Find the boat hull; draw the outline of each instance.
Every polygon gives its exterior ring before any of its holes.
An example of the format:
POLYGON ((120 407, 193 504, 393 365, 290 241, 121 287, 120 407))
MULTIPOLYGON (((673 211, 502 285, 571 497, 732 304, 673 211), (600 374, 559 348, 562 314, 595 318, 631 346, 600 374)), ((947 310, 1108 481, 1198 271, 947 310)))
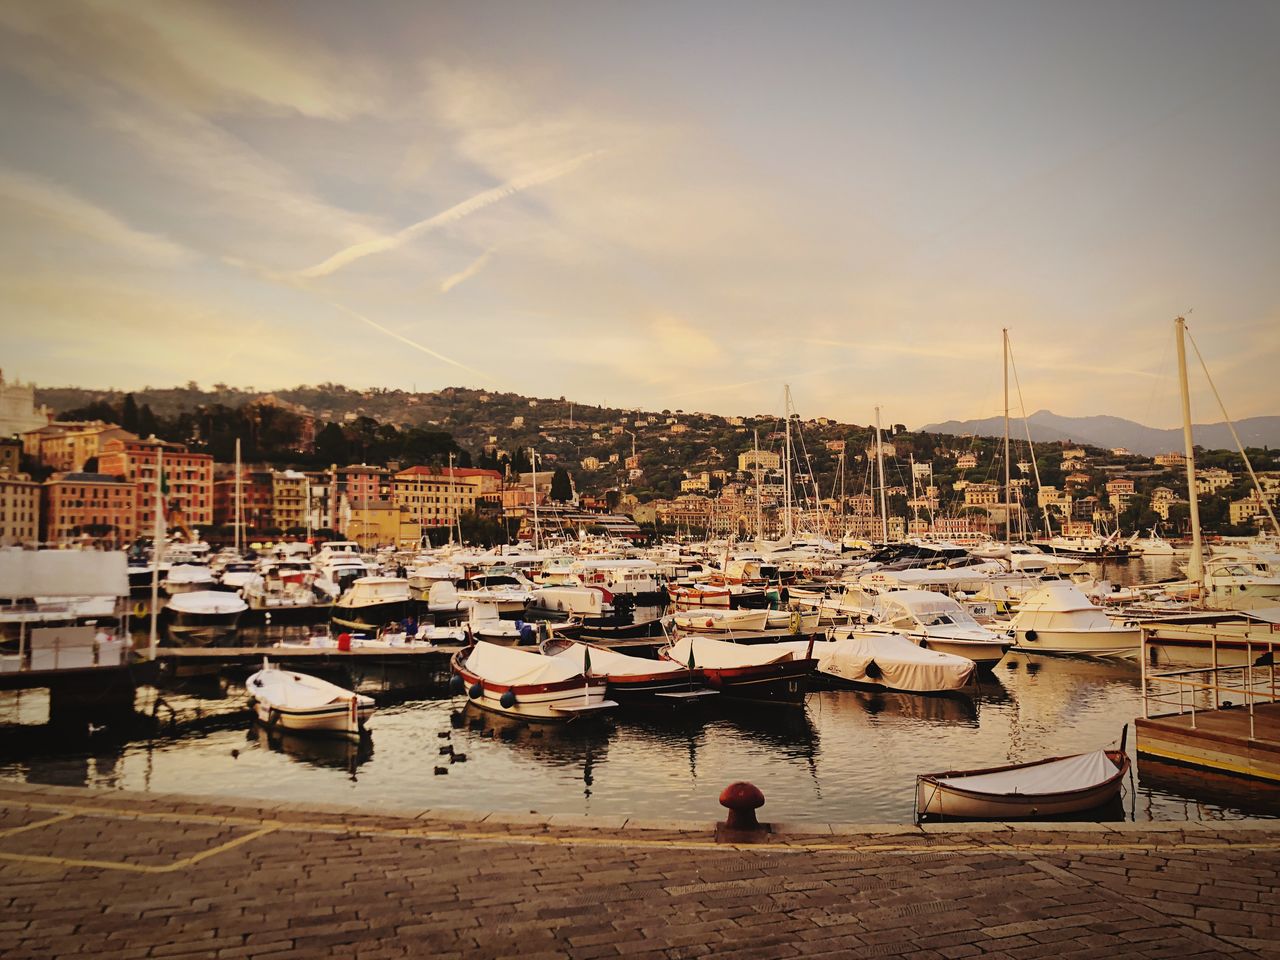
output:
MULTIPOLYGON (((1011 794, 999 795, 967 790, 956 786, 939 783, 939 779, 956 776, 963 772, 955 771, 917 777, 916 800, 918 817, 933 816, 966 820, 1044 818, 1084 812, 1105 805, 1118 795, 1130 764, 1128 756, 1120 751, 1107 751, 1107 755, 1117 767, 1115 774, 1102 782, 1084 789, 1046 794, 1011 794)), ((1015 769, 1024 765, 1013 765, 981 771, 969 771, 972 775, 1015 769)))
POLYGON ((971 660, 979 667, 990 669, 995 667, 1004 657, 1010 647, 1009 643, 1000 641, 964 640, 940 637, 924 637, 917 640, 922 648, 965 658, 971 660))
POLYGON ((725 699, 802 705, 808 692, 810 679, 818 665, 817 659, 795 659, 764 664, 730 668, 702 669, 706 685, 718 691, 725 699))
POLYGON ((1136 658, 1140 653, 1141 629, 1134 628, 1110 631, 1043 629, 1029 631, 1020 629, 1015 632, 1013 649, 1019 652, 1116 658, 1136 658))
POLYGON ((299 709, 274 707, 262 700, 255 700, 253 706, 256 718, 269 729, 276 728, 305 733, 322 733, 355 734, 362 730, 375 711, 375 706, 371 704, 356 704, 357 723, 352 725, 352 709, 350 703, 333 703, 319 707, 299 709))
POLYGON ((466 686, 469 702, 479 709, 500 715, 547 722, 564 722, 585 712, 603 711, 618 705, 607 699, 607 681, 605 677, 574 678, 568 681, 547 684, 527 685, 498 684, 487 681, 464 666, 469 648, 457 652, 452 659, 451 666, 452 672, 460 676, 466 686), (503 705, 502 698, 508 692, 514 693, 515 701, 509 706, 503 705), (480 693, 473 697, 470 692, 477 683, 482 687, 480 693))
POLYGON ((177 611, 167 606, 162 612, 165 622, 165 628, 170 638, 176 641, 189 641, 199 645, 211 645, 216 644, 229 637, 237 631, 242 611, 231 613, 198 613, 177 611))
POLYGON ((361 631, 375 630, 393 621, 403 621, 411 612, 411 601, 405 600, 392 601, 356 606, 345 606, 340 601, 332 607, 331 622, 338 626, 361 631))

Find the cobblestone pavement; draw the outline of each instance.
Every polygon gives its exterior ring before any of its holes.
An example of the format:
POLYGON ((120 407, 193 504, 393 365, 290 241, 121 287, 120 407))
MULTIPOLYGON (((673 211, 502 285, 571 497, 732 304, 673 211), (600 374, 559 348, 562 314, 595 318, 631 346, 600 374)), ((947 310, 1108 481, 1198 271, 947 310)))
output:
POLYGON ((158 957, 269 958, 514 957, 789 957, 1280 957, 1280 919, 1275 912, 1280 830, 1257 824, 1036 825, 933 828, 778 824, 760 843, 717 843, 712 824, 420 811, 371 812, 362 809, 207 801, 181 797, 8 784, 0 787, 0 956, 10 960, 90 954, 96 959, 158 957))

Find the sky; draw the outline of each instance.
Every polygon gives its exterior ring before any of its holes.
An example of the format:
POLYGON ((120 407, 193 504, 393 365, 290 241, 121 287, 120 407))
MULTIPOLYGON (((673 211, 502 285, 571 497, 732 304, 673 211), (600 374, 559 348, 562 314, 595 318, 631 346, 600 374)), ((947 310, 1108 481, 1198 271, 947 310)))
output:
MULTIPOLYGON (((1158 427, 1180 423, 1172 320, 1184 314, 1233 418, 1280 413, 1280 7, 1273 2, 942 2, 375 2, 6 1, 0 20, 0 364, 6 376, 49 385, 134 389, 193 381, 270 389, 320 382, 422 390, 458 385, 627 407, 780 414, 787 383, 800 414, 867 423, 878 404, 888 424, 990 416, 1002 409, 1001 328, 1008 328, 1026 411, 1125 416, 1158 427)), ((1197 421, 1219 419, 1200 376, 1193 389, 1197 421)))

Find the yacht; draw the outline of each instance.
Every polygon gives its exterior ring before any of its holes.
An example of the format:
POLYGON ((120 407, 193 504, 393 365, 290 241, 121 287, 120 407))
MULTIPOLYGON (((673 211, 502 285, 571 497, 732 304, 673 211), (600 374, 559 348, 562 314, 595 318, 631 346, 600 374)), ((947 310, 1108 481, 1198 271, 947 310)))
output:
POLYGON ((1048 581, 1022 599, 1018 612, 1010 623, 1015 649, 1020 652, 1086 655, 1100 657, 1136 658, 1140 650, 1141 630, 1138 626, 1117 625, 1074 584, 1068 581, 1048 581))
POLYGON ((353 582, 348 590, 334 603, 331 616, 332 622, 338 626, 361 631, 376 631, 392 621, 402 621, 413 611, 408 582, 402 579, 366 576, 353 582))

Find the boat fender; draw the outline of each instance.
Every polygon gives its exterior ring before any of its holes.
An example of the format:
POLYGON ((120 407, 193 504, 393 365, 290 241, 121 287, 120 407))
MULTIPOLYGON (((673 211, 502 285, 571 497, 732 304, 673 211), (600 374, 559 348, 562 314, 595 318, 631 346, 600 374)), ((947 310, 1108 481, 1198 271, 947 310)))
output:
POLYGON ((483 685, 479 682, 472 684, 468 691, 468 694, 471 699, 477 699, 481 697, 483 693, 483 685))
POLYGON ((1032 629, 1028 629, 1025 633, 1025 637, 1027 641, 1035 642, 1038 638, 1038 634, 1036 630, 1032 629))
POLYGON ((146 616, 148 612, 148 604, 143 601, 136 601, 132 607, 132 613, 135 618, 141 618, 146 616))
POLYGON ((516 703, 516 696, 513 689, 509 689, 503 693, 500 699, 500 703, 503 708, 508 709, 512 708, 516 703))
POLYGON ((537 638, 535 625, 523 622, 519 627, 520 646, 530 646, 535 644, 537 638))
POLYGON ((864 670, 866 676, 874 680, 880 680, 883 676, 883 672, 874 659, 872 659, 867 664, 864 670))
POLYGON ((450 692, 454 694, 462 694, 465 690, 465 682, 463 678, 460 674, 454 674, 450 681, 450 692))

